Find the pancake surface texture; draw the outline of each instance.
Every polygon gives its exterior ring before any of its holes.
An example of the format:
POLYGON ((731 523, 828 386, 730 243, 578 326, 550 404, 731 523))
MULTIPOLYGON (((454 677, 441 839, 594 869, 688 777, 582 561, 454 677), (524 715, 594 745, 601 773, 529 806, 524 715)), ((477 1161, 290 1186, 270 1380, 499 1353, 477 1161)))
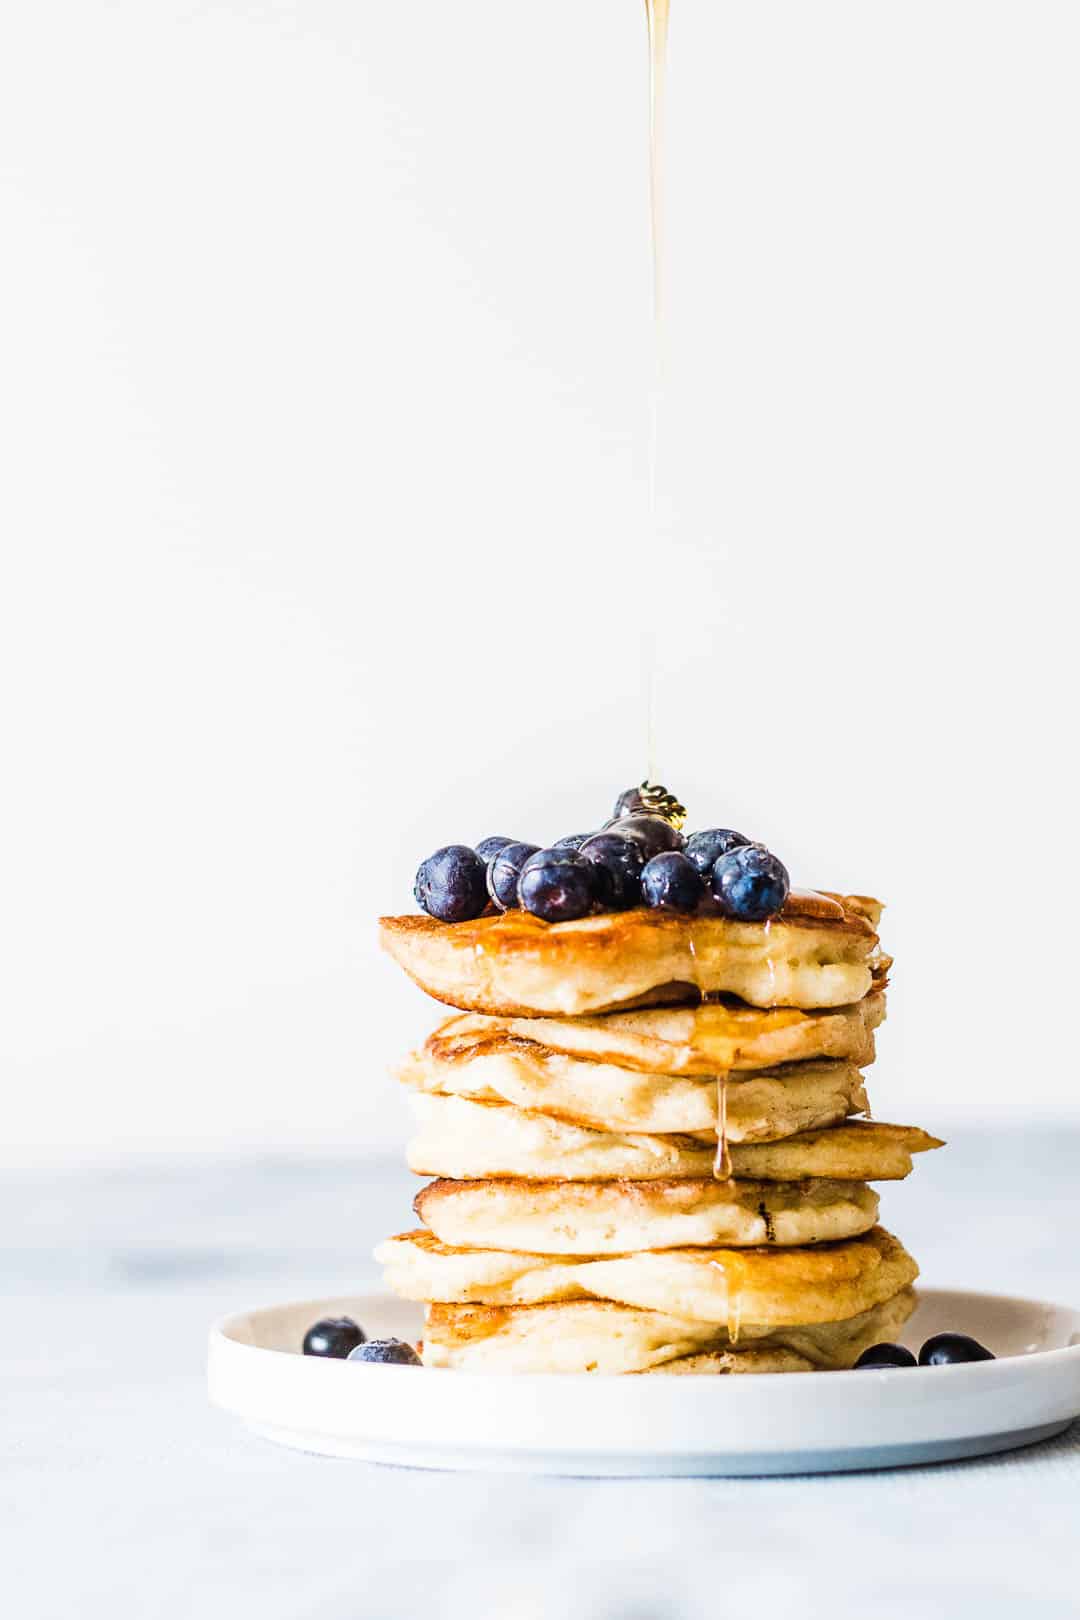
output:
POLYGON ((718 915, 685 915, 639 909, 550 925, 521 910, 448 925, 423 914, 381 919, 381 943, 401 967, 432 997, 468 1011, 513 1017, 546 1014, 573 1016, 623 1007, 695 1002, 704 994, 728 993, 758 1007, 830 1008, 858 1002, 872 989, 878 939, 865 908, 815 895, 813 905, 792 896, 780 916, 767 923, 736 922, 718 915))
POLYGON ((417 1094, 410 1100, 420 1128, 408 1146, 407 1163, 420 1175, 462 1179, 514 1178, 601 1181, 623 1178, 646 1180, 718 1176, 787 1181, 815 1177, 849 1180, 902 1179, 912 1171, 911 1154, 940 1145, 936 1139, 917 1129, 872 1122, 856 1122, 758 1144, 733 1143, 729 1126, 727 1162, 717 1166, 717 1141, 715 1129, 698 1135, 629 1133, 588 1128, 507 1104, 471 1101, 457 1096, 417 1094))
POLYGON ((878 1197, 862 1182, 817 1179, 794 1182, 699 1179, 589 1182, 506 1179, 471 1181, 437 1180, 421 1190, 414 1202, 415 1213, 442 1243, 452 1246, 505 1249, 532 1253, 592 1256, 691 1246, 798 1245, 845 1239, 867 1231, 876 1223, 878 1197))
POLYGON ((913 1310, 914 1296, 907 1288, 888 1301, 854 1318, 816 1325, 760 1328, 743 1325, 737 1335, 714 1323, 596 1301, 508 1308, 437 1304, 427 1307, 422 1358, 425 1364, 478 1372, 589 1373, 626 1374, 662 1370, 703 1373, 798 1371, 849 1367, 868 1345, 893 1337, 913 1310))

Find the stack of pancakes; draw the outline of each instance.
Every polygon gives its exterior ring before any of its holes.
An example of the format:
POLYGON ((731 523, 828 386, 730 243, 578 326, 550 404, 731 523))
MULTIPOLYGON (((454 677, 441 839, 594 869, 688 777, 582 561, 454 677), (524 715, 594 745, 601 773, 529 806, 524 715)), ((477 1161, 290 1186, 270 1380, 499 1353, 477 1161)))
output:
POLYGON ((793 891, 779 917, 762 924, 640 910, 551 925, 520 911, 449 925, 421 915, 382 920, 383 946, 426 992, 457 1009, 400 1068, 419 1122, 408 1165, 431 1181, 414 1201, 423 1228, 391 1238, 376 1251, 394 1291, 427 1305, 422 1357, 426 1365, 484 1371, 641 1373, 774 1372, 850 1366, 868 1345, 894 1338, 913 1308, 916 1264, 896 1239, 876 1224, 878 1200, 868 1182, 906 1177, 914 1154, 941 1144, 922 1130, 854 1118, 867 1110, 862 1071, 874 1058, 874 1031, 884 1018, 886 968, 875 933, 881 907, 872 900, 793 891))

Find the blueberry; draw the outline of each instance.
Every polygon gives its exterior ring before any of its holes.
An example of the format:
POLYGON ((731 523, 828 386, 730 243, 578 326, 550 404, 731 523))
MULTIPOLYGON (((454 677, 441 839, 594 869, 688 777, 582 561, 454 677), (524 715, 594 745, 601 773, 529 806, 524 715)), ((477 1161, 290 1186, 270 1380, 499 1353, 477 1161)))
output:
POLYGON ((551 847, 557 849, 569 849, 577 851, 590 839, 595 836, 595 832, 580 834, 569 835, 556 841, 551 847))
POLYGON ((713 866, 711 877, 712 894, 721 910, 726 916, 742 921, 764 921, 779 913, 789 892, 790 884, 787 870, 776 856, 759 844, 750 844, 739 847, 720 857, 713 866))
POLYGON ((489 836, 480 841, 475 847, 475 852, 486 865, 500 850, 515 841, 507 837, 499 836, 489 836))
POLYGON ((705 882, 697 868, 687 855, 678 851, 666 851, 655 856, 646 863, 641 876, 642 897, 646 906, 688 912, 696 910, 705 893, 705 882))
POLYGON ((593 834, 582 846, 579 854, 593 866, 596 897, 602 910, 626 910, 641 904, 641 875, 644 863, 644 855, 638 843, 615 832, 593 834))
POLYGON ((738 847, 747 845, 750 841, 742 834, 732 830, 715 828, 700 831, 690 836, 684 850, 703 877, 707 879, 716 860, 721 856, 738 847))
POLYGON ((364 1345, 366 1336, 363 1331, 353 1319, 345 1317, 320 1319, 309 1328, 303 1339, 303 1354, 346 1360, 355 1349, 364 1345))
POLYGON ((555 922, 574 920, 585 916, 596 909, 596 902, 601 892, 592 864, 578 852, 563 848, 541 850, 530 856, 522 868, 518 883, 518 901, 523 908, 546 921, 555 922))
POLYGON ((918 1359, 921 1366, 942 1366, 991 1360, 995 1359, 994 1354, 974 1339, 961 1333, 943 1332, 928 1339, 921 1348, 918 1359))
POLYGON ((487 891, 496 905, 503 911, 518 908, 517 885, 521 870, 527 859, 537 852, 538 846, 526 843, 509 843, 501 848, 488 864, 486 876, 487 891))
POLYGON ((486 874, 485 864, 474 850, 462 845, 449 845, 438 850, 421 864, 416 875, 414 895, 421 908, 433 917, 445 922, 458 922, 478 917, 487 905, 486 874))
POLYGON ((610 824, 603 830, 614 832, 623 837, 633 839, 641 848, 645 861, 654 855, 667 850, 682 850, 685 843, 683 835, 664 818, 647 814, 625 815, 610 824))
POLYGON ((917 1365, 916 1359, 911 1351, 897 1344, 885 1342, 871 1346, 860 1355, 854 1365, 856 1369, 869 1368, 879 1369, 892 1368, 911 1368, 917 1365))
POLYGON ((348 1361, 414 1366, 421 1366, 422 1362, 413 1347, 395 1338, 372 1340, 360 1344, 348 1354, 348 1361))

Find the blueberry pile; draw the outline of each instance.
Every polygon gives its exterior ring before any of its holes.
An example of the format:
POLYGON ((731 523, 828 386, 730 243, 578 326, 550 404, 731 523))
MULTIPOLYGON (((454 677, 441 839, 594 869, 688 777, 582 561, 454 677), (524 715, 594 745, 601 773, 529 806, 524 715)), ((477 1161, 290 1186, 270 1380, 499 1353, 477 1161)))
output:
POLYGON ((881 1369, 955 1365, 995 1359, 994 1354, 968 1335, 952 1332, 942 1332, 928 1339, 923 1345, 917 1358, 911 1351, 895 1343, 882 1343, 869 1347, 856 1361, 855 1368, 881 1369))
POLYGON ((376 1363, 417 1366, 422 1365, 420 1358, 411 1346, 395 1338, 368 1340, 362 1328, 350 1317, 320 1319, 309 1328, 303 1340, 303 1354, 335 1359, 376 1363))
POLYGON ((546 848, 500 836, 486 837, 475 846, 449 845, 434 852, 419 867, 413 892, 420 907, 432 917, 450 923, 475 919, 491 906, 500 911, 521 908, 548 922, 572 921, 591 914, 645 907, 692 914, 705 904, 734 920, 760 923, 779 914, 791 887, 786 867, 768 849, 731 829, 712 828, 684 837, 680 830, 685 812, 665 788, 645 783, 620 795, 611 818, 596 832, 567 835, 546 848))

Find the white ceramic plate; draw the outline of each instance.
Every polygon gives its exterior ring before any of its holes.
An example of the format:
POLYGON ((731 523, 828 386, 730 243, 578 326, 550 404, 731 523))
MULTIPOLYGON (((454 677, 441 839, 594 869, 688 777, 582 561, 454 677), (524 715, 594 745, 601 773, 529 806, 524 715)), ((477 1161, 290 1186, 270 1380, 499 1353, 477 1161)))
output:
POLYGON ((481 1469, 583 1476, 771 1475, 899 1466, 963 1458, 1016 1448, 1060 1433, 1080 1412, 1080 1311, 1021 1298, 924 1289, 904 1339, 915 1350, 926 1337, 948 1328, 970 1333, 998 1354, 996 1361, 944 1368, 733 1376, 484 1375, 345 1362, 299 1355, 303 1333, 320 1316, 350 1314, 374 1337, 396 1336, 414 1343, 421 1335, 421 1309, 386 1294, 364 1294, 276 1306, 231 1316, 211 1329, 208 1384, 212 1401, 276 1443, 326 1455, 428 1468, 481 1469))

